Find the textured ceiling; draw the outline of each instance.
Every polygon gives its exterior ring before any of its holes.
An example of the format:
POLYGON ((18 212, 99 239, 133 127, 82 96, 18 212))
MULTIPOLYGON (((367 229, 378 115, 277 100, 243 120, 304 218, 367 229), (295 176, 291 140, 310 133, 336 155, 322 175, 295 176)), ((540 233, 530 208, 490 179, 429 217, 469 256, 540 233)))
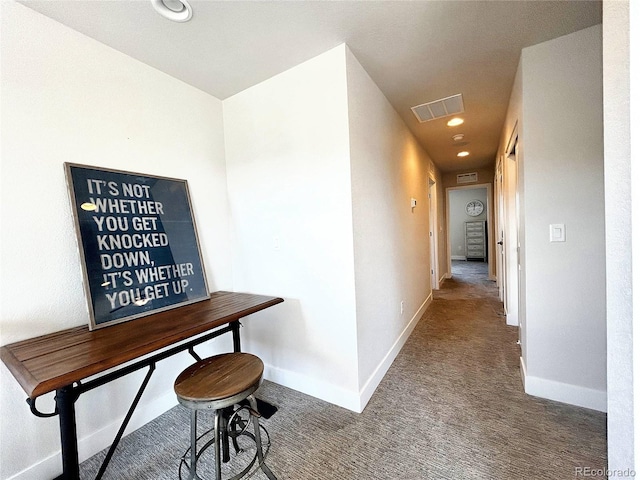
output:
POLYGON ((159 16, 147 0, 55 0, 41 1, 26 0, 21 3, 99 41, 221 99, 228 97, 345 42, 442 171, 457 171, 493 165, 521 49, 601 22, 601 2, 597 1, 372 1, 214 1, 190 0, 194 17, 188 23, 173 23, 159 16), (453 129, 446 127, 446 118, 423 123, 417 121, 409 107, 459 93, 463 94, 465 109, 463 126, 453 129), (470 155, 464 159, 457 158, 451 135, 463 132, 470 155))

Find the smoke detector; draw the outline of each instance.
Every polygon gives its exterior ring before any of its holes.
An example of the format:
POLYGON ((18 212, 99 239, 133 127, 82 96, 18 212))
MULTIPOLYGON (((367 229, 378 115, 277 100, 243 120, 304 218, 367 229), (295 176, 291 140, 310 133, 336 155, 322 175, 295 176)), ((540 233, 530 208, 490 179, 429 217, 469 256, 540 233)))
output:
POLYGON ((177 22, 186 22, 190 20, 192 16, 192 8, 186 0, 150 0, 153 7, 159 14, 168 19, 177 22))

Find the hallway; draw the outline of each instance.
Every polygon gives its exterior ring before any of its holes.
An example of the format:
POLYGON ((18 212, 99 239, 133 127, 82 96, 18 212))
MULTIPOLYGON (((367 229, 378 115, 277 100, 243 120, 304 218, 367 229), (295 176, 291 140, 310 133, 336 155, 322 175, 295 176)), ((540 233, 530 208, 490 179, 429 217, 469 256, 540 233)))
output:
MULTIPOLYGON (((495 282, 488 280, 487 263, 478 262, 452 261, 452 278, 445 281, 440 290, 434 292, 434 300, 412 337, 411 342, 420 336, 427 346, 424 361, 444 366, 432 388, 442 390, 438 398, 449 398, 451 402, 442 435, 455 440, 453 448, 464 453, 468 462, 484 473, 466 469, 457 476, 446 478, 537 479, 576 479, 576 468, 606 469, 606 414, 529 396, 524 393, 520 376, 517 328, 506 326, 495 282)), ((593 474, 592 478, 607 478, 593 474)))
POLYGON ((454 300, 466 300, 474 298, 479 298, 490 299, 495 297, 497 302, 498 291, 496 287, 496 283, 488 279, 488 264, 484 262, 457 260, 451 260, 452 278, 445 281, 440 290, 434 291, 434 299, 440 298, 454 300))
MULTIPOLYGON (((459 480, 567 480, 578 478, 576 468, 591 468, 589 478, 606 478, 593 472, 606 466, 606 416, 602 413, 526 396, 522 390, 516 328, 505 326, 495 284, 487 279, 483 264, 469 262, 454 269, 453 279, 446 280, 373 396, 363 413, 358 414, 270 382, 264 382, 258 393, 260 397, 278 406, 278 413, 264 422, 273 443, 267 462, 280 480, 434 479, 459 480)), ((178 460, 188 442, 188 414, 180 407, 176 407, 125 438, 104 478, 116 479, 176 479, 178 460)), ((90 478, 99 465, 100 454, 82 464, 83 478, 90 478)), ((260 472, 252 478, 265 479, 260 472)))

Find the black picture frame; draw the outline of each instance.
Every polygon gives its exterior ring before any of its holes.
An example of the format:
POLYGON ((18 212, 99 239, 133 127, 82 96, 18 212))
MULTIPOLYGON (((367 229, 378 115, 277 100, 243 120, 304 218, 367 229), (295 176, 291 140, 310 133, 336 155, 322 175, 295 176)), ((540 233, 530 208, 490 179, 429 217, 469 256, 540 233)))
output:
POLYGON ((65 171, 72 208, 84 280, 84 288, 88 307, 90 331, 210 298, 187 181, 178 179, 70 163, 64 163, 65 171))

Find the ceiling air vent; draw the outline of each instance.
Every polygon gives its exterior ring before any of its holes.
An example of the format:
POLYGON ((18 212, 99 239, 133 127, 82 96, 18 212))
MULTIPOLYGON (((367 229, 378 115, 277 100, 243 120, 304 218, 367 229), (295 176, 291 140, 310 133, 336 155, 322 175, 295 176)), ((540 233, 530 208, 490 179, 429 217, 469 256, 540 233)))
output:
POLYGON ((458 184, 467 183, 474 183, 478 181, 477 178, 477 171, 472 173, 458 174, 457 177, 457 182, 458 184))
POLYGON ((464 112, 464 108, 462 94, 458 94, 449 97, 412 107, 410 107, 420 123, 455 114, 459 114, 464 112))

